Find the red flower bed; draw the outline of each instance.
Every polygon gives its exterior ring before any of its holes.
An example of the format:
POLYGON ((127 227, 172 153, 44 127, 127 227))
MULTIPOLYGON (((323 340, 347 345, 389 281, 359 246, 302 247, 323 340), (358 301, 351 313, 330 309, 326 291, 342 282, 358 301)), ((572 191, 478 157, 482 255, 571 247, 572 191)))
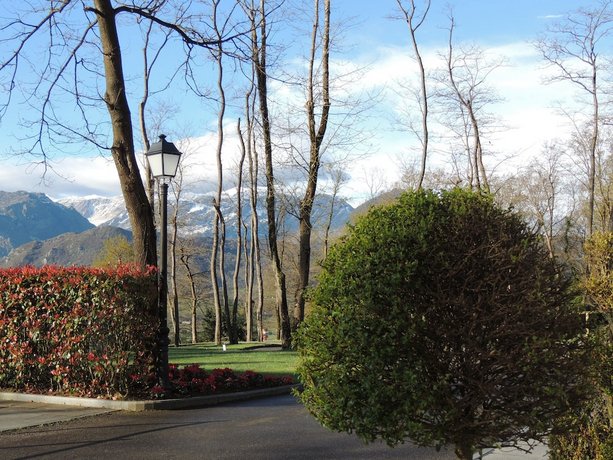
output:
POLYGON ((226 393, 281 386, 294 384, 292 376, 275 377, 263 375, 252 371, 247 371, 243 373, 236 373, 229 368, 219 369, 214 369, 209 373, 196 364, 189 365, 182 368, 171 364, 169 368, 169 378, 171 385, 170 391, 166 391, 162 386, 149 383, 155 376, 148 376, 148 382, 144 382, 137 376, 133 377, 135 384, 140 384, 141 388, 148 389, 149 397, 156 399, 163 399, 177 397, 199 396, 220 393, 226 393))

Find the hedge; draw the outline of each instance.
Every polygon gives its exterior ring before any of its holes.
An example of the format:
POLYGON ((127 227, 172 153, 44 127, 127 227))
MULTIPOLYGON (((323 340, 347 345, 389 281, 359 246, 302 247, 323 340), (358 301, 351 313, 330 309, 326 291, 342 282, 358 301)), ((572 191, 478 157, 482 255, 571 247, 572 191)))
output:
POLYGON ((143 270, 127 265, 110 269, 45 267, 41 268, 25 267, 0 270, 0 387, 17 391, 96 397, 124 397, 139 390, 134 384, 143 380, 143 376, 151 375, 157 327, 156 316, 156 274, 154 268, 143 270))

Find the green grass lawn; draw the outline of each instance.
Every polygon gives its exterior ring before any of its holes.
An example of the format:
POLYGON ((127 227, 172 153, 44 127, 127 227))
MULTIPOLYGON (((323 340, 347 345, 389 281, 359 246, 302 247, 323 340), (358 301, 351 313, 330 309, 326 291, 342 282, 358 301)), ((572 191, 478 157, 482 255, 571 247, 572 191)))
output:
MULTIPOLYGON (((169 348, 169 363, 181 366, 192 364, 198 364, 207 371, 217 368, 230 368, 237 372, 243 372, 249 370, 266 375, 295 375, 298 354, 294 351, 282 351, 275 349, 251 349, 259 345, 255 343, 243 343, 236 345, 227 345, 227 350, 223 351, 222 346, 218 346, 211 343, 191 345, 169 348)), ((269 342, 267 346, 274 345, 269 342)))

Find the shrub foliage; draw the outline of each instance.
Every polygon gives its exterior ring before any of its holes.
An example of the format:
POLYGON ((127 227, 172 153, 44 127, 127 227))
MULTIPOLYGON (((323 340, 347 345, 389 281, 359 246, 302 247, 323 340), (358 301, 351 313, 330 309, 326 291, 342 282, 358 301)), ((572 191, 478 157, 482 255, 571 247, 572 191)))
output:
POLYGON ((315 307, 297 335, 300 358, 298 371, 305 388, 300 397, 306 406, 325 426, 340 431, 355 432, 367 442, 380 438, 392 445, 411 439, 418 444, 430 446, 455 445, 457 457, 469 459, 477 448, 514 445, 520 440, 544 438, 554 430, 553 421, 579 408, 588 391, 590 352, 568 274, 548 256, 539 239, 515 213, 497 207, 490 196, 457 189, 446 192, 423 191, 403 194, 394 204, 370 209, 330 251, 312 298, 315 307))
POLYGON ((143 271, 130 266, 121 266, 114 269, 66 268, 51 267, 37 268, 29 267, 0 270, 0 387, 33 392, 53 392, 84 396, 114 396, 118 393, 125 395, 131 390, 134 375, 145 375, 150 372, 157 328, 155 305, 156 282, 154 269, 143 271))
POLYGON ((580 460, 589 458, 595 460, 613 460, 613 232, 599 233, 592 235, 585 245, 585 261, 587 269, 582 282, 588 305, 590 333, 601 337, 597 355, 598 372, 596 381, 599 391, 590 403, 585 405, 583 413, 575 422, 575 429, 551 438, 549 443, 551 460, 580 460))

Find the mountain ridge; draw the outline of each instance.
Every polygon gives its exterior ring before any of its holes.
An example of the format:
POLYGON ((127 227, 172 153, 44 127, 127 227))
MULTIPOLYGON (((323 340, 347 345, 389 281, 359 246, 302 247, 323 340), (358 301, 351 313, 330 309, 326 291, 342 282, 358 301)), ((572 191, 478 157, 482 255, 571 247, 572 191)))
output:
POLYGON ((0 191, 0 257, 5 256, 13 249, 31 241, 40 241, 55 237, 63 233, 72 232, 78 233, 94 227, 88 220, 75 210, 64 206, 53 201, 44 194, 23 191, 13 192, 0 191))
POLYGON ((68 232, 43 241, 31 241, 14 249, 6 256, 0 259, 0 266, 9 267, 29 265, 38 266, 48 265, 71 266, 77 265, 82 266, 91 266, 103 249, 105 240, 120 236, 130 240, 131 233, 121 228, 106 226, 100 226, 91 228, 83 232, 78 233, 68 232))
MULTIPOLYGON (((17 192, 0 192, 0 266, 43 265, 90 265, 101 250, 105 240, 117 236, 130 238, 130 224, 122 197, 102 197, 96 196, 72 197, 53 201, 43 193, 17 192)), ((203 240, 211 238, 215 211, 212 205, 214 194, 185 193, 179 202, 179 230, 182 236, 203 240)), ((236 189, 224 192, 221 209, 226 223, 226 234, 229 241, 236 237, 236 189)), ((312 225, 316 229, 327 228, 333 198, 325 195, 319 195, 313 209, 312 225)), ((286 197, 279 200, 279 215, 285 217, 281 232, 292 233, 298 229, 298 221, 295 217, 296 204, 286 197)), ((330 229, 334 231, 342 227, 349 221, 353 209, 346 201, 334 201, 334 209, 330 229)), ((260 236, 264 238, 267 233, 266 211, 261 199, 257 209, 260 225, 260 236)), ((243 221, 248 221, 251 211, 246 199, 243 203, 243 221)), ((169 221, 173 211, 172 202, 169 211, 169 221)))

